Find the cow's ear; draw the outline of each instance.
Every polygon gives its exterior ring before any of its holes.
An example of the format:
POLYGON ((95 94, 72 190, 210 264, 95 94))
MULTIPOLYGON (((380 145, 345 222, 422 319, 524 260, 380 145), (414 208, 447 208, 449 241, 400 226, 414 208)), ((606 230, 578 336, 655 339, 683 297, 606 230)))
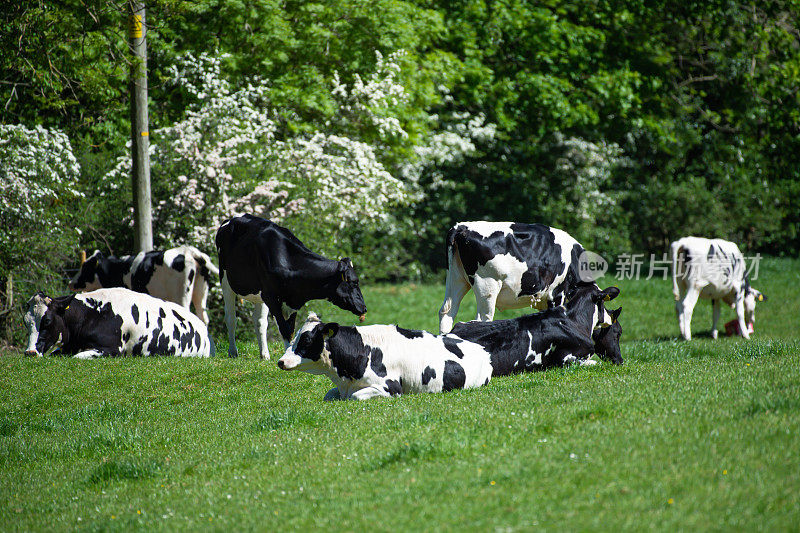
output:
POLYGON ((610 314, 612 319, 612 323, 617 322, 618 318, 621 313, 622 309, 622 307, 617 308, 617 309, 610 311, 610 314))
POLYGON ((322 331, 324 339, 329 339, 337 334, 339 330, 339 323, 326 323, 323 327, 322 331))
POLYGON ((617 297, 620 293, 620 289, 616 287, 609 287, 601 292, 602 297, 603 301, 608 301, 612 300, 617 297))
POLYGON ((66 298, 62 300, 58 300, 56 305, 54 307, 55 311, 59 314, 63 314, 75 300, 76 294, 73 294, 66 298))

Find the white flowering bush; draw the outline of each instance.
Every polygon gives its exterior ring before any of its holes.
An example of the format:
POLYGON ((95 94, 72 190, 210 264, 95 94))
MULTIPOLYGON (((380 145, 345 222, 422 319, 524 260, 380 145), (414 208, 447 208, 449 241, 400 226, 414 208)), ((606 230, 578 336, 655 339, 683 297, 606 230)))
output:
POLYGON ((21 262, 32 259, 32 251, 44 245, 56 249, 66 230, 64 216, 74 200, 83 196, 78 187, 80 167, 74 155, 68 138, 62 131, 37 126, 30 128, 23 125, 0 124, 0 262, 5 270, 21 262))

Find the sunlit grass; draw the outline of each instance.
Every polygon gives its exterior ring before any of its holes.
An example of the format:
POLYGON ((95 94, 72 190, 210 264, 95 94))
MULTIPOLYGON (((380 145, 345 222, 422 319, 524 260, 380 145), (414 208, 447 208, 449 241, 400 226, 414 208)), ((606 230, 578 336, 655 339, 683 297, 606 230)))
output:
MULTIPOLYGON (((359 402, 321 402, 331 383, 324 377, 282 372, 274 365, 283 343, 271 342, 272 362, 259 361, 255 344, 241 344, 239 360, 119 359, 89 361, 55 358, 27 359, 14 352, 0 358, 0 521, 7 530, 277 530, 281 529, 408 530, 466 529, 471 530, 607 530, 678 529, 792 530, 800 519, 800 464, 797 459, 800 422, 799 262, 775 259, 766 263, 756 286, 771 298, 758 308, 755 339, 707 338, 711 307, 703 301, 695 314, 696 341, 678 341, 670 284, 664 280, 608 282, 622 286, 625 365, 562 369, 495 379, 480 389, 359 402)), ((393 323, 436 331, 442 285, 406 285, 365 287, 369 323, 393 323)), ((314 304, 325 319, 353 323, 358 319, 324 304, 314 304)), ((475 300, 470 292, 458 317, 472 318, 475 300)))

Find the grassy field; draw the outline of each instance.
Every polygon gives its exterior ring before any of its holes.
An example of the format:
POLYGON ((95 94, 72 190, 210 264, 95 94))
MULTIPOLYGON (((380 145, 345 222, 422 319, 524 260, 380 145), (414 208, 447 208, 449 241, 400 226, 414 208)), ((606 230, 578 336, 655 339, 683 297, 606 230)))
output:
MULTIPOLYGON (((327 378, 279 371, 274 363, 283 345, 272 343, 272 362, 259 361, 254 343, 241 344, 239 360, 118 359, 83 361, 60 358, 27 359, 12 350, 0 360, 0 529, 34 531, 71 530, 261 530, 331 528, 342 530, 632 530, 798 530, 800 513, 800 260, 765 260, 755 286, 770 298, 758 307, 754 340, 708 338, 712 308, 703 301, 695 312, 693 342, 679 342, 669 281, 607 281, 621 287, 624 365, 571 368, 494 379, 483 389, 358 402, 321 402, 330 385, 327 378)), ((369 322, 437 330, 442 285, 405 285, 365 287, 369 322)), ((356 318, 322 303, 314 307, 325 319, 353 323, 356 318)), ((474 317, 474 297, 466 297, 460 319, 474 317)), ((733 319, 733 311, 725 309, 721 323, 733 319)))

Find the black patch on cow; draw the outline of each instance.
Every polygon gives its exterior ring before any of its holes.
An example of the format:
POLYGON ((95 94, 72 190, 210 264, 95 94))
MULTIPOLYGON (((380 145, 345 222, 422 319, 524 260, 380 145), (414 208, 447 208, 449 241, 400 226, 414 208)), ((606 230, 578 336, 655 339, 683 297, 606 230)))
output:
POLYGON ((396 326, 397 331, 404 337, 409 339, 422 338, 423 336, 423 332, 418 330, 411 330, 403 328, 396 326))
POLYGON ((461 339, 454 338, 450 336, 442 336, 443 343, 445 348, 461 360, 464 356, 464 354, 460 348, 458 347, 458 343, 462 342, 461 339))
POLYGON ((141 336, 131 350, 131 354, 134 356, 139 356, 143 354, 143 349, 145 345, 147 340, 147 336, 141 336))
POLYGON ((122 342, 127 342, 130 338, 130 333, 131 332, 127 331, 123 334, 122 340, 124 341, 122 342))
POLYGON ((173 355, 175 351, 173 346, 170 345, 169 338, 161 333, 160 331, 153 331, 151 334, 151 340, 147 348, 150 355, 173 355))
POLYGON ((377 376, 381 377, 385 377, 387 374, 387 370, 385 366, 382 361, 383 354, 381 349, 376 347, 372 347, 370 351, 370 366, 373 371, 377 376))
POLYGON ((302 333, 299 337, 294 347, 294 353, 299 356, 314 361, 319 360, 324 346, 324 341, 322 331, 322 324, 319 324, 310 330, 302 333))
POLYGON ((184 318, 176 311, 173 308, 172 313, 177 320, 181 323, 184 322, 184 318))
POLYGON ((448 360, 449 361, 445 361, 445 366, 443 374, 443 391, 449 391, 455 389, 459 389, 464 387, 466 380, 466 375, 463 367, 459 364, 457 362, 448 360))
POLYGON ((195 276, 195 271, 193 270, 192 269, 189 273, 188 280, 190 285, 193 281, 195 276))
POLYGON ((489 383, 490 379, 491 378, 487 377, 483 385, 485 386, 486 385, 489 383))
POLYGON ((427 365, 422 374, 422 384, 427 385, 431 379, 436 379, 436 370, 427 365))
POLYGON ((144 314, 145 318, 145 328, 148 329, 149 329, 150 325, 149 314, 146 310, 144 314))
POLYGON ((163 331, 163 319, 159 316, 158 320, 157 321, 157 327, 158 331, 163 331))
POLYGON ((201 346, 202 339, 200 333, 195 330, 194 334, 195 348, 197 350, 199 350, 201 346))
POLYGON ((361 335, 357 331, 355 327, 340 326, 337 334, 327 340, 327 345, 331 355, 332 364, 339 376, 345 378, 356 380, 362 378, 369 362, 370 348, 364 345, 361 335))
POLYGON ((402 386, 400 381, 393 380, 388 378, 385 382, 384 390, 388 393, 393 396, 397 396, 402 394, 402 386))
POLYGON ((185 268, 185 256, 182 254, 178 254, 172 262, 171 267, 178 272, 182 272, 185 268))
POLYGON ((138 324, 139 316, 139 310, 137 305, 133 304, 131 308, 131 312, 134 323, 138 324))
POLYGON ((715 255, 715 248, 714 244, 711 244, 707 255, 707 260, 711 260, 715 255))
POLYGON ((180 335, 181 337, 180 331, 177 325, 176 325, 173 330, 172 338, 176 341, 180 342, 180 335))
POLYGON ((161 318, 165 318, 166 316, 166 314, 163 308, 159 308, 159 317, 161 318))
POLYGON ((138 292, 149 294, 147 287, 151 280, 157 266, 163 265, 164 251, 153 251, 145 253, 141 261, 135 271, 131 272, 131 289, 138 292))

